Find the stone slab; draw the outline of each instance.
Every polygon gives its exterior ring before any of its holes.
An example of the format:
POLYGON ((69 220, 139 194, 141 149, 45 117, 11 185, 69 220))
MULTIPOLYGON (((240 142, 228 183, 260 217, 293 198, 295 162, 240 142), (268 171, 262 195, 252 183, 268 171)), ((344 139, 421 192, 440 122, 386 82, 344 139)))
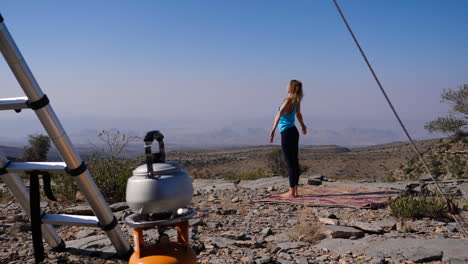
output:
POLYGON ((338 239, 327 238, 321 241, 317 246, 319 248, 326 248, 336 254, 345 254, 348 252, 353 252, 353 254, 364 254, 372 257, 374 256, 378 257, 384 255, 385 257, 398 258, 402 257, 407 259, 416 251, 421 248, 435 252, 442 251, 443 253, 442 261, 448 261, 451 259, 464 259, 468 254, 468 240, 456 239, 439 239, 405 238, 392 238, 368 236, 358 240, 338 239))

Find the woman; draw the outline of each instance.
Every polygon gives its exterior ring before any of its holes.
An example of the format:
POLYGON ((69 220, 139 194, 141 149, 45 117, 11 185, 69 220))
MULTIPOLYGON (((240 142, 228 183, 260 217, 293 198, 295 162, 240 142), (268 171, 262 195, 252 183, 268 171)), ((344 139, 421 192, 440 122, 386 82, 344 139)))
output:
POLYGON ((297 80, 291 80, 287 89, 288 97, 285 99, 280 107, 278 112, 275 117, 273 127, 270 133, 270 143, 273 143, 274 139, 275 131, 278 125, 281 135, 281 140, 282 150, 284 155, 289 177, 289 192, 280 195, 283 197, 288 198, 294 198, 298 196, 297 188, 299 179, 300 171, 298 159, 298 155, 299 133, 295 125, 295 117, 296 115, 301 126, 303 135, 307 134, 307 128, 304 123, 300 109, 301 109, 301 101, 303 96, 302 83, 297 80))

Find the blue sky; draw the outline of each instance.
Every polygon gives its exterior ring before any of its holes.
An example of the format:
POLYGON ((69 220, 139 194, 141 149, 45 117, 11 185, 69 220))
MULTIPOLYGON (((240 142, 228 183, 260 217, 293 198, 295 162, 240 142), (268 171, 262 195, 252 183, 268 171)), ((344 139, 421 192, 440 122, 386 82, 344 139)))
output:
MULTIPOLYGON (((10 31, 44 91, 48 94, 57 113, 64 118, 146 118, 156 121, 184 122, 188 120, 213 120, 212 124, 234 120, 271 120, 285 93, 286 85, 290 79, 303 80, 306 95, 302 108, 305 119, 313 127, 326 126, 324 121, 335 121, 334 126, 352 127, 356 124, 372 128, 376 121, 388 120, 388 126, 398 129, 384 100, 350 37, 331 0, 287 1, 24 1, 2 0, 0 10, 10 31)), ((447 111, 447 107, 439 103, 443 88, 454 88, 463 83, 468 83, 468 0, 441 1, 420 0, 410 1, 341 0, 341 5, 352 27, 404 120, 408 122, 430 120, 447 111)), ((0 84, 3 98, 23 95, 5 63, 0 61, 0 84)), ((0 118, 9 118, 3 113, 0 118)))

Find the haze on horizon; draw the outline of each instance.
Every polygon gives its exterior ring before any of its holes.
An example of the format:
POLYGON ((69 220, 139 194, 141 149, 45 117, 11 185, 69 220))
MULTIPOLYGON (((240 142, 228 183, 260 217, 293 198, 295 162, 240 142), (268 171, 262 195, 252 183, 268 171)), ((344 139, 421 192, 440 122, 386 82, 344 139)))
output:
MULTIPOLYGON (((102 129, 115 128, 139 134, 150 129, 160 129, 174 135, 173 142, 197 142, 223 144, 266 144, 268 132, 279 104, 286 95, 285 90, 289 79, 298 79, 304 82, 305 95, 302 110, 306 122, 313 133, 301 138, 303 144, 341 144, 356 145, 403 139, 402 134, 331 1, 237 1, 233 2, 215 1, 84 1, 76 2, 47 0, 38 2, 6 0, 0 4, 0 10, 7 26, 43 90, 51 99, 52 105, 71 136, 82 139, 102 129)), ((417 138, 436 137, 426 133, 422 127, 423 123, 447 112, 448 106, 440 103, 440 95, 444 89, 467 83, 468 51, 465 47, 468 40, 467 2, 462 0, 448 1, 364 1, 340 1, 344 12, 404 121, 408 123, 417 138)), ((24 140, 27 134, 41 132, 33 113, 0 112, 1 128, 0 143, 20 138, 24 140)), ((0 62, 1 98, 24 96, 6 64, 2 58, 0 62)))

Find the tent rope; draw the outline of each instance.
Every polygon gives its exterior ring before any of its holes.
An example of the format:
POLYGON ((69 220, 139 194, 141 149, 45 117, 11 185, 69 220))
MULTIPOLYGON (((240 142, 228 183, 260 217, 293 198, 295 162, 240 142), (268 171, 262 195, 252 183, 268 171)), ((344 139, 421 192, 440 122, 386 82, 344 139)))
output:
POLYGON ((428 174, 429 174, 437 189, 444 199, 446 201, 448 209, 451 215, 459 227, 464 236, 468 237, 467 232, 464 227, 465 223, 462 217, 459 216, 460 210, 443 192, 441 188, 420 152, 413 140, 406 127, 400 118, 398 114, 375 72, 350 26, 348 22, 337 1, 338 0, 333 0, 334 3, 341 17, 353 39, 361 54, 373 76, 392 111, 406 135, 410 142, 414 151, 419 158, 428 174))

